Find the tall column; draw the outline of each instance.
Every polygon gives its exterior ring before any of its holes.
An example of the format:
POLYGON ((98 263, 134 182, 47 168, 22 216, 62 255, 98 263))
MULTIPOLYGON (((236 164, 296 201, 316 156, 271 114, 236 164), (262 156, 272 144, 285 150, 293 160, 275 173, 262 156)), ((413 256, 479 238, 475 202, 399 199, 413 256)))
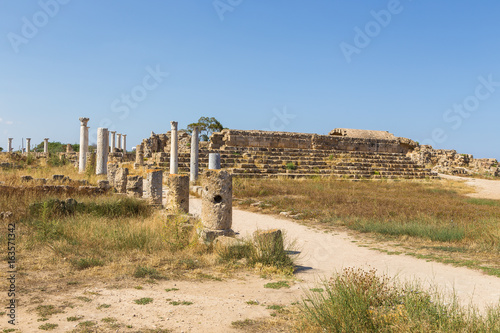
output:
POLYGON ((126 134, 122 134, 122 144, 123 152, 126 153, 126 136, 127 136, 126 134))
POLYGON ((88 129, 87 124, 89 120, 89 118, 85 118, 81 117, 79 119, 81 123, 80 130, 80 138, 79 159, 79 173, 81 173, 85 172, 86 162, 87 162, 88 142, 88 129))
POLYGON ((13 138, 8 138, 8 151, 9 153, 12 152, 12 142, 13 138))
POLYGON ((177 174, 178 172, 178 142, 177 127, 178 123, 174 121, 171 121, 171 135, 170 139, 171 143, 170 162, 170 174, 177 174))
POLYGON ((199 166, 199 137, 198 139, 199 133, 199 128, 194 126, 191 139, 191 146, 190 167, 190 181, 192 182, 196 182, 198 178, 199 166))
POLYGON ((109 134, 107 128, 98 128, 97 135, 97 143, 96 166, 96 174, 98 175, 103 174, 107 174, 107 164, 109 145, 109 134))
POLYGON ((116 144, 115 145, 116 141, 116 131, 110 131, 111 135, 111 139, 110 137, 111 143, 111 153, 114 153, 115 152, 116 144))
POLYGON ((117 136, 117 148, 119 149, 123 148, 121 146, 121 138, 122 134, 118 133, 117 136))
POLYGON ((49 138, 44 138, 44 153, 47 154, 48 154, 48 142, 49 138))
POLYGON ((30 147, 31 149, 30 145, 30 142, 31 138, 26 138, 26 151, 28 155, 30 152, 30 147))

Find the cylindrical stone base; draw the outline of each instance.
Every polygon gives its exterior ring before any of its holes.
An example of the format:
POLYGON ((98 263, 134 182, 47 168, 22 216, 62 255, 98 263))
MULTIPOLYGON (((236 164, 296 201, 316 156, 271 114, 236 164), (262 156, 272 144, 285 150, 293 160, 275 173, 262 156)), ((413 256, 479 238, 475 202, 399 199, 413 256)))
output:
POLYGON ((170 210, 177 211, 185 213, 189 213, 189 176, 185 175, 169 175, 167 182, 168 189, 167 196, 167 201, 166 208, 170 210))
POLYGON ((211 170, 217 170, 221 169, 220 154, 218 153, 210 153, 209 156, 209 162, 208 169, 211 170))
POLYGON ((157 205, 162 205, 162 190, 163 172, 160 170, 147 170, 147 178, 145 191, 149 199, 150 204, 157 205))
POLYGON ((232 175, 226 171, 220 170, 206 170, 202 182, 203 191, 202 196, 202 209, 201 214, 203 227, 212 230, 224 230, 231 229, 232 223, 232 175))

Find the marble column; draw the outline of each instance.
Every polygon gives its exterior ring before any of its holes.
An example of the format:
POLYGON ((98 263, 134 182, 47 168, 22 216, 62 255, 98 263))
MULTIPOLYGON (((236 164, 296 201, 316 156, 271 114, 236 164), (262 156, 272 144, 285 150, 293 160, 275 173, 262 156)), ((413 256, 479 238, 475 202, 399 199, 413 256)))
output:
POLYGON ((170 139, 171 143, 170 162, 170 174, 177 174, 178 172, 178 138, 177 129, 178 123, 174 121, 171 121, 171 135, 170 139))
POLYGON ((194 183, 195 182, 196 182, 198 178, 199 168, 199 128, 194 126, 191 139, 191 144, 190 167, 190 182, 194 183))
POLYGON ((124 153, 126 153, 126 136, 127 136, 126 134, 122 134, 122 148, 124 153))
POLYGON ((48 154, 48 142, 49 138, 44 138, 44 153, 47 154, 48 154))
POLYGON ((121 141, 122 134, 118 133, 117 136, 117 148, 119 149, 123 148, 121 147, 122 139, 121 141))
POLYGON ((111 143, 111 153, 114 153, 115 152, 116 144, 116 131, 110 131, 111 135, 110 139, 111 143))
POLYGON ((220 154, 218 153, 209 153, 209 158, 208 169, 211 170, 217 170, 221 169, 220 154))
POLYGON ((88 143, 88 129, 87 124, 89 120, 89 118, 80 117, 79 119, 81 123, 80 130, 80 137, 79 158, 79 173, 81 173, 85 172, 86 165, 87 161, 88 143))
POLYGON ((26 151, 28 155, 30 152, 30 147, 31 149, 30 144, 31 138, 26 138, 26 151))
POLYGON ((97 133, 97 143, 96 166, 96 174, 98 175, 103 174, 107 174, 107 163, 109 147, 109 133, 107 128, 98 128, 97 133))
POLYGON ((12 152, 12 142, 13 138, 8 138, 8 150, 7 150, 9 153, 12 152))

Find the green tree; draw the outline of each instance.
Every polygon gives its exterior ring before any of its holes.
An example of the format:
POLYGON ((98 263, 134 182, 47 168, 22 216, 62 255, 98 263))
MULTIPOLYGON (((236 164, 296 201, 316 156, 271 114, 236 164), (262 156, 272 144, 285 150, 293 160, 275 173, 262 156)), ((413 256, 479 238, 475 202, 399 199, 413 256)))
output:
MULTIPOLYGON (((62 144, 61 142, 49 142, 48 145, 48 149, 49 153, 53 153, 66 152, 66 144, 62 144)), ((44 148, 44 142, 39 143, 34 149, 35 151, 39 152, 43 152, 44 148)), ((72 147, 75 152, 79 152, 79 144, 72 144, 72 147)))
POLYGON ((0 152, 4 151, 3 150, 2 146, 1 148, 0 146, 0 152))
POLYGON ((187 132, 192 134, 194 127, 199 127, 200 135, 200 139, 203 141, 208 141, 211 134, 215 132, 220 132, 224 128, 222 124, 217 120, 213 117, 200 117, 198 122, 189 124, 187 127, 187 132))

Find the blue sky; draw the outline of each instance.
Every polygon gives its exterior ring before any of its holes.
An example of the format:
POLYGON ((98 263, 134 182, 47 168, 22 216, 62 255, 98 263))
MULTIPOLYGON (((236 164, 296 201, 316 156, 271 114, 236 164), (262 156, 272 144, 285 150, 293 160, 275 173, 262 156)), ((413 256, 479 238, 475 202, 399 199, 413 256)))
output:
POLYGON ((79 143, 79 117, 90 117, 91 141, 98 126, 126 133, 129 149, 152 132, 163 133, 169 130, 171 120, 178 121, 180 129, 202 116, 214 116, 226 127, 238 129, 266 129, 325 134, 338 127, 383 130, 424 143, 430 143, 436 148, 455 149, 459 152, 500 159, 497 141, 500 118, 500 1, 427 0, 354 1, 324 0, 259 0, 170 0, 132 1, 52 0, 30 1, 0 0, 0 146, 6 147, 8 137, 14 137, 14 148, 21 146, 21 138, 31 137, 35 144, 46 138, 65 143, 79 143))

